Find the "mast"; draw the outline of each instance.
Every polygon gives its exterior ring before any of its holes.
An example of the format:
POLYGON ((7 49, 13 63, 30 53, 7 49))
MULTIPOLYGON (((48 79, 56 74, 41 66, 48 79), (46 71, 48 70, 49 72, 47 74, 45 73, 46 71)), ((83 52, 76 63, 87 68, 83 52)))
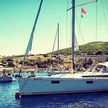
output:
POLYGON ((59 22, 58 25, 58 31, 57 29, 58 35, 58 52, 59 50, 59 22))
POLYGON ((72 7, 66 10, 68 11, 72 9, 72 39, 71 43, 72 41, 71 45, 72 44, 71 48, 72 54, 71 52, 72 61, 72 65, 71 66, 73 70, 75 69, 74 58, 74 53, 75 39, 75 7, 76 7, 89 4, 99 1, 97 0, 96 0, 89 2, 78 5, 75 5, 75 0, 72 0, 72 7))
POLYGON ((37 13, 34 23, 30 36, 30 37, 26 50, 22 64, 20 70, 19 75, 22 70, 22 68, 24 65, 26 57, 29 52, 29 50, 30 52, 32 48, 33 36, 34 38, 34 33, 37 23, 41 9, 43 1, 44 0, 41 0, 37 13))
POLYGON ((75 38, 75 0, 72 0, 72 44, 71 42, 72 46, 72 50, 71 48, 72 52, 72 55, 71 53, 72 59, 72 69, 74 70, 75 69, 74 62, 74 52, 75 40, 74 42, 75 38))
MULTIPOLYGON (((59 23, 57 23, 57 26, 56 33, 53 46, 52 50, 52 54, 53 54, 56 42, 57 42, 57 52, 58 50, 57 57, 57 62, 59 65, 59 23)), ((51 58, 52 60, 52 56, 51 54, 51 58)))
POLYGON ((57 27, 58 25, 57 34, 58 40, 57 45, 58 43, 58 50, 57 48, 58 52, 58 66, 59 64, 59 22, 58 24, 57 27))

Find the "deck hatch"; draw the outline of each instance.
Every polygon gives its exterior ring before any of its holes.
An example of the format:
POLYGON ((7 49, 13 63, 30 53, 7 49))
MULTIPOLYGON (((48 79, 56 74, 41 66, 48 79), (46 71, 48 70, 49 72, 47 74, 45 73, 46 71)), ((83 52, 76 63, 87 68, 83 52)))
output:
POLYGON ((51 81, 51 84, 59 84, 61 82, 58 80, 55 80, 51 81))

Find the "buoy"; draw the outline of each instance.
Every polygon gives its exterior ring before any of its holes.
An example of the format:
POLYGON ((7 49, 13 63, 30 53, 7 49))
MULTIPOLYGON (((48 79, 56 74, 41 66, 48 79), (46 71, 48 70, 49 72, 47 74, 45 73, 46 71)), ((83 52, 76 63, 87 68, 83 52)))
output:
POLYGON ((16 99, 20 99, 21 97, 21 93, 20 92, 16 92, 15 97, 16 99))

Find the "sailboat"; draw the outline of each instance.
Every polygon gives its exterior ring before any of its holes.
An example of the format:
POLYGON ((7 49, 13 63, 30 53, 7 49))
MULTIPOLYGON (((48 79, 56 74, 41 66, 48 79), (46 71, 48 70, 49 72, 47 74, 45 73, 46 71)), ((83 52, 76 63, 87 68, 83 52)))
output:
MULTIPOLYGON (((92 71, 80 72, 74 72, 74 47, 75 41, 74 43, 75 35, 75 0, 72 0, 72 35, 72 67, 73 71, 69 73, 62 74, 58 74, 49 76, 41 76, 43 77, 37 76, 29 77, 25 76, 21 76, 18 78, 19 88, 19 93, 22 95, 35 95, 52 94, 71 93, 75 93, 90 92, 108 91, 108 62, 103 63, 99 63, 94 67, 92 71)), ((41 0, 39 8, 35 22, 33 28, 28 45, 26 51, 24 58, 24 60, 27 55, 27 54, 31 49, 33 37, 34 30, 38 19, 41 8, 43 1, 44 0, 41 0)), ((22 65, 24 65, 24 62, 23 63, 22 65)), ((18 74, 21 74, 21 70, 20 73, 18 74)))

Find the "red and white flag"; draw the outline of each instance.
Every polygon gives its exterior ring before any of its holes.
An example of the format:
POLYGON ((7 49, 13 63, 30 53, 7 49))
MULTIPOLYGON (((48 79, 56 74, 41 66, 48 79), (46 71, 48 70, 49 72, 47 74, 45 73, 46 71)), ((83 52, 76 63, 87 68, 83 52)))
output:
POLYGON ((81 12, 82 14, 86 14, 86 10, 83 8, 81 8, 81 12))

